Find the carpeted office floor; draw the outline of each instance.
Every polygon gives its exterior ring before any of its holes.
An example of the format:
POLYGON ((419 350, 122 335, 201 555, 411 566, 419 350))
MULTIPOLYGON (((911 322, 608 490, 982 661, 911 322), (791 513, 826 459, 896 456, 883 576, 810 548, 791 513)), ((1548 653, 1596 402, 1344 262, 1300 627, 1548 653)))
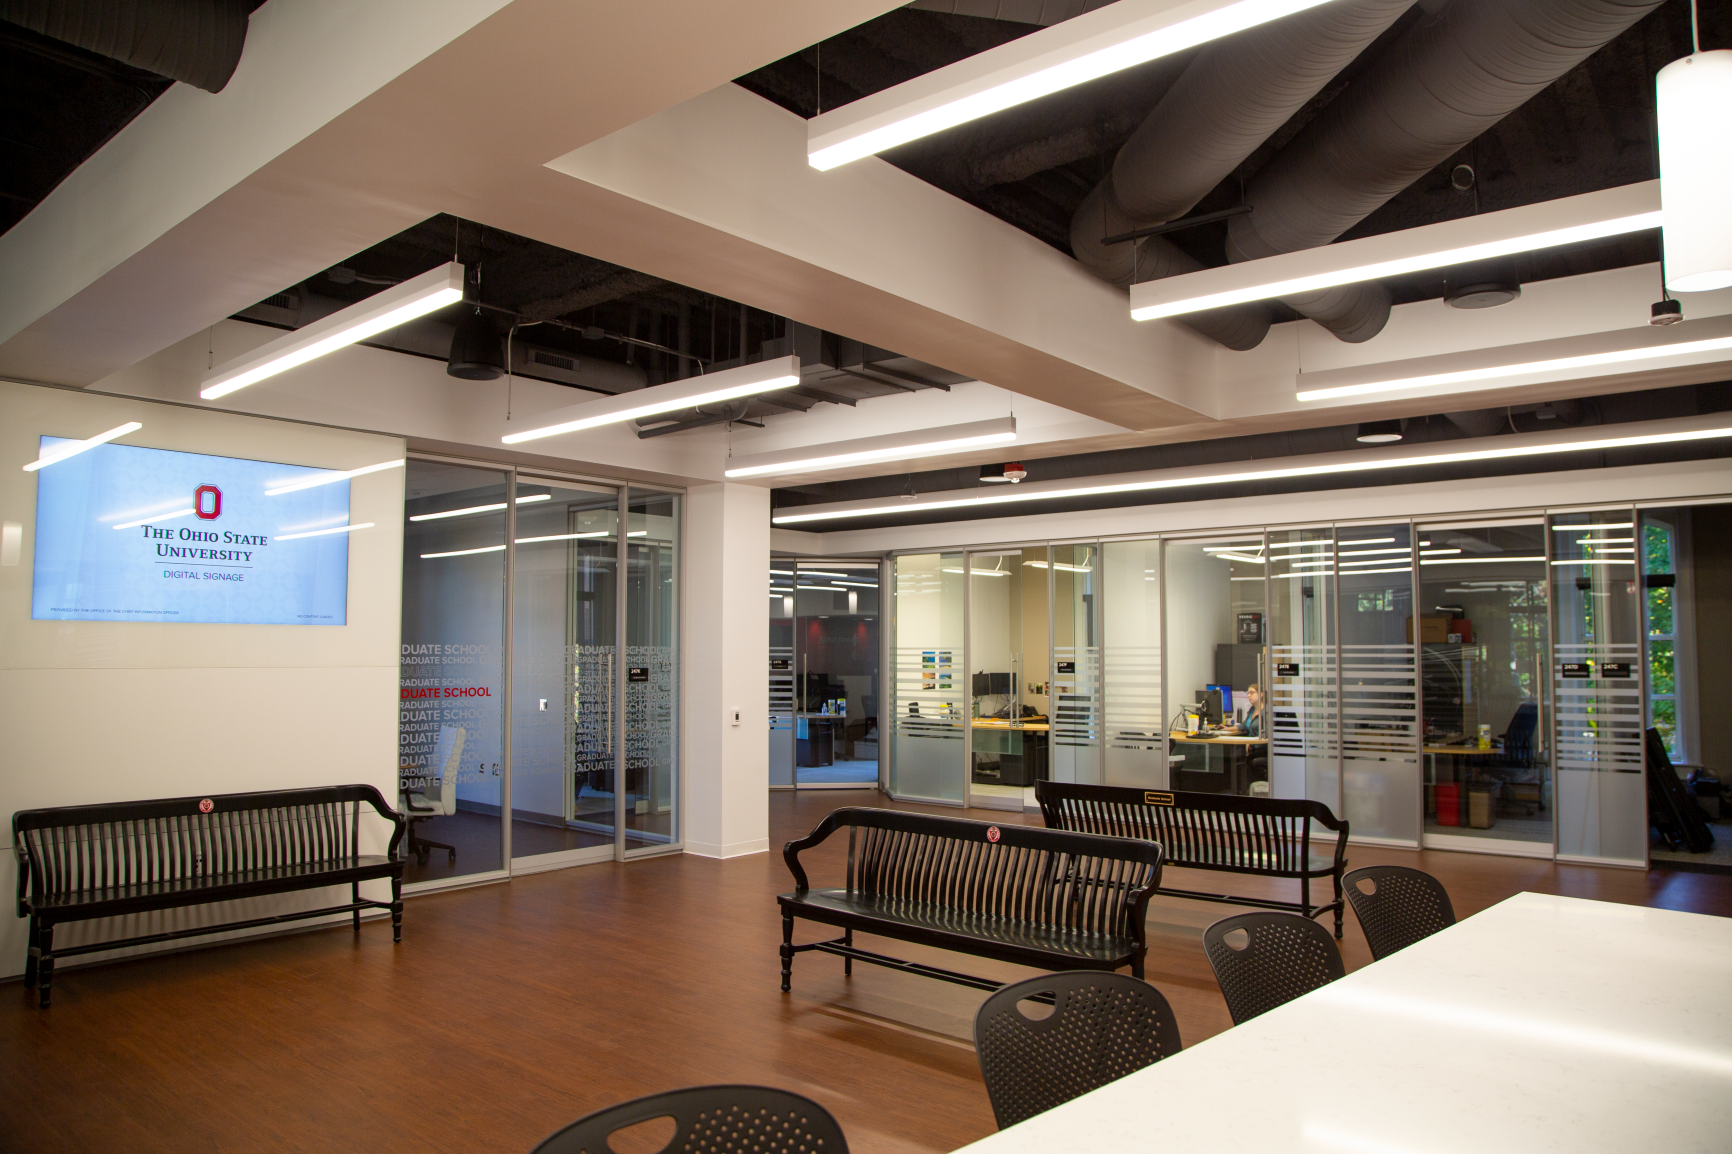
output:
MULTIPOLYGON (((682 856, 529 875, 512 882, 419 897, 408 903, 403 944, 393 948, 387 924, 318 931, 58 974, 53 1009, 41 1013, 18 982, 0 986, 0 1149, 11 1151, 228 1151, 315 1150, 523 1152, 564 1122, 609 1103, 671 1087, 717 1081, 763 1082, 810 1094, 838 1115, 855 1154, 938 1154, 990 1133, 993 1125, 967 1033, 982 993, 862 965, 846 983, 838 959, 807 954, 796 960, 793 994, 778 992, 779 920, 772 896, 790 887, 778 852, 725 861, 682 856)), ((1732 876, 1569 867, 1527 859, 1353 848, 1353 864, 1415 863, 1443 878, 1462 916, 1524 889, 1732 915, 1732 876)), ((1173 1002, 1187 1046, 1227 1028, 1230 1020, 1200 949, 1201 928, 1236 908, 1158 897, 1151 908, 1149 978, 1173 1002)), ((871 790, 772 794, 772 844, 805 832, 832 806, 887 803, 871 790)), ((889 944, 886 949, 1008 979, 1017 969, 889 944)), ((1344 951, 1349 970, 1370 960, 1350 913, 1344 951)), ((839 862, 845 841, 835 839, 812 878, 839 862)), ((976 816, 1004 822, 1039 818, 985 811, 976 816)), ((1210 884, 1174 869, 1170 885, 1210 884)))

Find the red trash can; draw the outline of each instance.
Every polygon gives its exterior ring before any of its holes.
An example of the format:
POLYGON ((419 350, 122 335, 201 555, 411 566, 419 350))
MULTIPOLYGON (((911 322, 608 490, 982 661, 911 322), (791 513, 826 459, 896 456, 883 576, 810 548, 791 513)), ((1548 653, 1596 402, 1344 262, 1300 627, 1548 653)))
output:
POLYGON ((1444 826, 1460 826, 1460 783, 1439 783, 1434 786, 1437 823, 1444 826))

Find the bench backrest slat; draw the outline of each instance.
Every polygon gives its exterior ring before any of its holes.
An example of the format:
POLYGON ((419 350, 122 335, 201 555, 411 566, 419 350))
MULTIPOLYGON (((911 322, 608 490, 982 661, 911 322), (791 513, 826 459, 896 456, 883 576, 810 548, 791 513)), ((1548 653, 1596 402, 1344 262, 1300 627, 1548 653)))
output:
POLYGON ((359 855, 362 809, 369 806, 401 827, 401 821, 372 786, 337 786, 241 794, 20 811, 13 816, 13 833, 25 859, 31 896, 36 900, 119 888, 185 883, 199 878, 345 860, 359 855))
POLYGON ((1161 849, 1156 845, 1010 825, 995 827, 989 823, 873 809, 846 809, 833 812, 819 829, 849 827, 850 839, 847 875, 849 893, 939 906, 962 914, 999 918, 1036 927, 1094 935, 1142 937, 1131 924, 1159 881, 1161 849))
POLYGON ((1242 797, 1235 795, 1084 785, 1039 781, 1035 789, 1048 828, 1159 842, 1165 851, 1167 863, 1232 869, 1237 871, 1292 876, 1308 868, 1313 822, 1335 831, 1344 828, 1325 804, 1313 800, 1242 797))

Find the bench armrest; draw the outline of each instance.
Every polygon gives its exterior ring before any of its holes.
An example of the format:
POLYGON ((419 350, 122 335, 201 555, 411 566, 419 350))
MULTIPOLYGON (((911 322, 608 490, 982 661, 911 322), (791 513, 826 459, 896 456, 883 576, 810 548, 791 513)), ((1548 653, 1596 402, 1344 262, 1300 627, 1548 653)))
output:
POLYGON ((393 832, 387 847, 387 860, 397 860, 397 852, 405 834, 407 822, 404 816, 390 806, 383 796, 375 787, 367 786, 363 798, 375 811, 378 815, 393 823, 393 832))
POLYGON ((784 861, 793 877, 797 891, 804 891, 810 888, 808 878, 798 858, 800 852, 822 843, 844 823, 840 820, 846 809, 831 812, 805 837, 786 843, 783 850, 784 861))

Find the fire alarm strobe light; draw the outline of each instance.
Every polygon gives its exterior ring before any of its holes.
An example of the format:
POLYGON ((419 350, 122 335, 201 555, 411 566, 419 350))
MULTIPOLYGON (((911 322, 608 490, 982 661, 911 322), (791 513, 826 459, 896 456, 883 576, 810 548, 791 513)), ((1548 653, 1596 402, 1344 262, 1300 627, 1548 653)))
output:
POLYGON ((1021 463, 1005 463, 1003 474, 1005 479, 1013 484, 1022 481, 1027 475, 1027 471, 1021 463))

